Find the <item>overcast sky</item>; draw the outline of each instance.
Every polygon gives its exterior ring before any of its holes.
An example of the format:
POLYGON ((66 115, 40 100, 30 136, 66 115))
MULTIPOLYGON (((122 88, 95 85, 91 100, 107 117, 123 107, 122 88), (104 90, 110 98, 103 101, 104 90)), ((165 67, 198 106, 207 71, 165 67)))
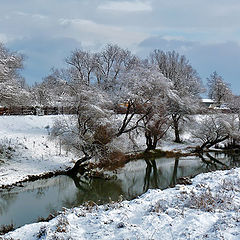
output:
POLYGON ((240 94, 240 84, 239 80, 240 70, 240 0, 113 0, 0 0, 0 41, 4 42, 8 48, 24 53, 27 57, 23 74, 29 84, 41 81, 44 76, 48 75, 50 68, 63 66, 63 60, 76 48, 98 51, 107 43, 116 43, 140 56, 147 56, 152 49, 174 50, 186 55, 203 80, 215 70, 231 85, 234 93, 240 94))

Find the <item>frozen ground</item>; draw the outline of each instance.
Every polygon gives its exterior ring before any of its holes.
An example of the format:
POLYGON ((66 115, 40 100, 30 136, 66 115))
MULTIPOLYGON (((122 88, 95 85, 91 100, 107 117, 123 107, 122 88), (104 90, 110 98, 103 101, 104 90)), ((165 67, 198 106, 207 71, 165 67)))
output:
POLYGON ((74 166, 71 161, 75 158, 70 154, 63 150, 59 141, 50 141, 48 135, 55 118, 64 116, 0 116, 0 187, 12 184, 27 179, 29 175, 40 175, 48 172, 65 169, 69 166, 74 166))
POLYGON ((27 225, 7 234, 1 238, 4 240, 13 239, 25 240, 48 239, 46 240, 59 239, 104 239, 159 239, 163 240, 194 239, 215 239, 236 240, 240 239, 240 168, 237 169, 201 174, 193 179, 193 184, 188 186, 178 185, 174 188, 165 190, 151 190, 137 199, 130 201, 126 201, 99 206, 95 206, 94 203, 89 203, 88 206, 66 210, 60 215, 49 222, 44 222, 27 225))

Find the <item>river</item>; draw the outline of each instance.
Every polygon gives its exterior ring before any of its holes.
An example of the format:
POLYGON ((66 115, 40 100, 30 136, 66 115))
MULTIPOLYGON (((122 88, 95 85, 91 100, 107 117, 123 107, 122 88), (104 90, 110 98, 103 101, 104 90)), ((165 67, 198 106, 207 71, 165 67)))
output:
POLYGON ((40 216, 45 218, 51 213, 62 210, 63 207, 70 208, 78 206, 88 201, 92 201, 96 203, 101 204, 111 201, 115 201, 121 198, 130 200, 144 193, 149 189, 156 188, 164 189, 175 185, 180 178, 188 176, 191 177, 203 172, 213 171, 219 169, 223 169, 240 166, 240 156, 228 156, 222 154, 205 156, 203 158, 195 157, 166 158, 150 159, 143 159, 129 162, 122 168, 108 174, 115 176, 110 180, 106 180, 99 178, 80 177, 72 178, 64 175, 36 181, 24 183, 22 187, 15 187, 10 190, 0 190, 0 225, 14 224, 14 227, 19 227, 29 223, 36 222, 40 216))

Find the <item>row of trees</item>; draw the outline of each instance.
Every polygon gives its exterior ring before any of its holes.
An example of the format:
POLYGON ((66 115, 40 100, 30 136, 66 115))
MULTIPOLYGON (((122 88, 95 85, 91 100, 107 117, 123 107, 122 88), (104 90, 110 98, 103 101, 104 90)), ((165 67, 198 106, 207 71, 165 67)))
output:
POLYGON ((134 143, 135 137, 139 134, 144 135, 146 140, 146 151, 155 149, 160 139, 163 137, 170 127, 174 128, 176 142, 180 142, 180 125, 186 115, 196 112, 198 107, 199 97, 203 90, 201 81, 197 73, 192 67, 184 56, 181 56, 175 52, 154 51, 147 60, 142 60, 133 55, 127 50, 122 49, 115 45, 107 45, 103 51, 99 53, 91 53, 80 50, 75 50, 66 60, 68 67, 65 69, 54 71, 56 78, 66 81, 69 90, 74 89, 72 93, 72 100, 76 102, 79 108, 79 112, 77 121, 69 127, 69 122, 63 122, 56 124, 53 134, 61 137, 63 143, 69 144, 79 151, 83 152, 87 156, 97 156, 98 159, 108 159, 120 149, 116 139, 127 135, 134 143), (124 104, 125 108, 122 115, 118 118, 112 110, 121 104, 124 104), (68 141, 71 137, 72 141, 68 141))
MULTIPOLYGON (((180 134, 182 125, 190 115, 199 111, 200 103, 200 95, 205 91, 202 82, 198 74, 185 57, 174 51, 166 52, 159 50, 152 51, 147 59, 141 59, 134 55, 128 50, 123 49, 116 45, 107 44, 103 50, 97 53, 93 53, 76 49, 65 59, 66 67, 62 69, 53 69, 49 75, 43 79, 42 83, 36 84, 32 87, 27 87, 19 73, 22 68, 24 59, 22 55, 8 51, 4 46, 0 44, 0 100, 2 105, 24 103, 28 97, 28 102, 34 105, 71 106, 78 106, 78 115, 72 120, 57 122, 53 131, 53 135, 59 137, 64 144, 84 154, 86 158, 94 156, 106 159, 118 151, 117 139, 127 134, 134 143, 135 136, 142 133, 145 137, 147 151, 155 149, 159 141, 171 127, 174 131, 175 142, 181 142, 180 134), (124 110, 120 117, 113 110, 122 106, 124 110)), ((208 78, 209 96, 214 99, 220 104, 227 101, 237 109, 238 97, 233 96, 232 92, 221 76, 215 72, 208 78)), ((195 132, 196 137, 200 134, 195 132)))

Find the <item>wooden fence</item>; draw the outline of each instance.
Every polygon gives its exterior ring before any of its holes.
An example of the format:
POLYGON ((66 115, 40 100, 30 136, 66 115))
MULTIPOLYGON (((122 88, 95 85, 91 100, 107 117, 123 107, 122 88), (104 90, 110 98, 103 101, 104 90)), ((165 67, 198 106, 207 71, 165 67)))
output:
POLYGON ((69 114, 77 114, 77 107, 70 106, 60 107, 50 107, 46 106, 42 107, 22 106, 12 106, 10 107, 0 107, 0 115, 50 115, 69 114))

